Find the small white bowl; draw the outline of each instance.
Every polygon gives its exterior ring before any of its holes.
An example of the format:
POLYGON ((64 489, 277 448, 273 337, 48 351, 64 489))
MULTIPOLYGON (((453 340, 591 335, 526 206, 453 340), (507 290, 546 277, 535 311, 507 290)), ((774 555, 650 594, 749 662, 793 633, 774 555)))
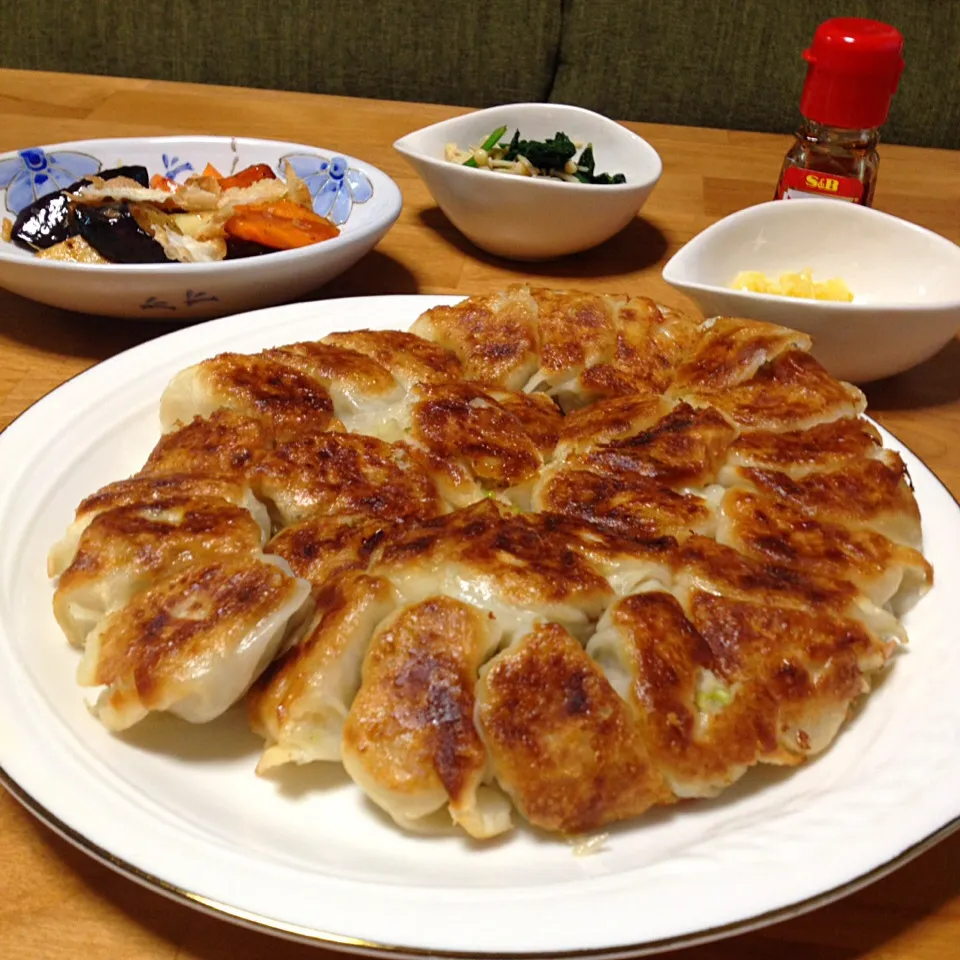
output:
POLYGON ((960 330, 960 246, 924 228, 870 208, 829 198, 794 201, 772 201, 746 208, 715 223, 688 242, 663 268, 663 279, 695 300, 704 314, 743 317, 781 324, 811 334, 814 342, 813 353, 836 378, 863 383, 900 373, 935 355, 960 330), (819 301, 730 290, 727 286, 741 270, 757 270, 771 277, 811 267, 815 281, 841 277, 855 295, 852 302, 819 301))
POLYGON ((421 177, 444 214, 475 245, 491 253, 516 260, 545 260, 588 249, 609 239, 635 218, 663 172, 660 157, 646 141, 604 116, 573 106, 545 103, 520 103, 496 106, 437 123, 402 137, 393 144, 421 177), (479 144, 500 125, 506 125, 508 138, 518 127, 524 139, 545 139, 561 131, 576 142, 593 143, 597 173, 624 173, 626 184, 593 185, 500 174, 455 164, 444 159, 445 145, 453 142, 464 148, 479 144))
POLYGON ((403 203, 398 187, 384 172, 361 160, 318 147, 260 139, 205 136, 180 136, 76 141, 0 154, 0 216, 13 220, 26 199, 62 188, 84 175, 123 164, 143 164, 151 174, 165 174, 181 182, 210 163, 224 174, 264 162, 282 176, 282 159, 294 156, 313 193, 315 210, 339 223, 341 235, 309 247, 241 259, 210 263, 130 264, 76 264, 42 260, 9 242, 0 242, 0 285, 24 297, 69 310, 127 318, 189 322, 286 302, 317 288, 349 268, 374 247, 398 218, 403 203))

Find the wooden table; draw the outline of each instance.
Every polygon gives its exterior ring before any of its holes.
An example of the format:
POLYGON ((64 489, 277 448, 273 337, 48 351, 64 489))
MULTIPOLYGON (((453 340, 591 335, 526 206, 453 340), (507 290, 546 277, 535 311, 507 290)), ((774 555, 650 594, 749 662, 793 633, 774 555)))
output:
MULTIPOLYGON (((604 291, 644 293, 681 308, 693 307, 659 277, 663 262, 687 240, 721 216, 770 197, 788 137, 646 124, 628 125, 652 142, 664 160, 664 175, 643 212, 622 234, 594 251, 553 264, 522 266, 485 255, 460 236, 435 207, 428 193, 390 145, 401 134, 460 112, 457 108, 157 82, 0 70, 0 151, 79 138, 204 132, 267 137, 321 145, 366 158, 396 179, 406 202, 398 223, 371 255, 317 294, 323 298, 388 293, 472 293, 495 289, 517 278, 604 291)), ((122 878, 81 854, 33 819, 7 793, 0 791, 0 951, 3 960, 118 960, 220 960, 317 958, 325 952, 245 931, 173 903, 122 878)), ((727 941, 669 955, 680 960, 719 960, 723 958, 941 960, 960 955, 960 833, 898 871, 855 895, 806 916, 727 941)), ((172 328, 163 326, 69 314, 0 291, 0 429, 46 392, 92 364, 172 328)), ((870 412, 908 444, 960 495, 960 346, 956 340, 923 367, 869 388, 870 412)), ((918 222, 960 243, 960 152, 884 146, 876 207, 918 222)))

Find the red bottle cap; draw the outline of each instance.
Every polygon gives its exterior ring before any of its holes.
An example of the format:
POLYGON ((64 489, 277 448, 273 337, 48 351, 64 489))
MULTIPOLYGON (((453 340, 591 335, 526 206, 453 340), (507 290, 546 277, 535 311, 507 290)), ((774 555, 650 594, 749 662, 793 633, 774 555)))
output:
POLYGON ((812 45, 803 55, 809 66, 801 100, 801 113, 809 119, 825 125, 848 129, 877 128, 885 121, 904 66, 902 34, 893 27, 875 20, 847 17, 827 20, 818 27, 812 45))

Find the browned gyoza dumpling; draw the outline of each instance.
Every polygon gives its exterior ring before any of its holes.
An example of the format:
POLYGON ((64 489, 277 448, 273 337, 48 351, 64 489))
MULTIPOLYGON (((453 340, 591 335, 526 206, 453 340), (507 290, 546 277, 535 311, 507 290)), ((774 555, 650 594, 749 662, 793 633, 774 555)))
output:
POLYGON ((87 635, 109 612, 121 608, 134 596, 157 580, 202 560, 233 555, 251 555, 259 551, 266 539, 265 531, 248 511, 217 498, 172 497, 143 505, 115 507, 97 515, 81 534, 74 559, 61 575, 55 591, 53 604, 55 616, 71 643, 81 647, 87 635))
POLYGON ((749 556, 838 580, 849 580, 868 599, 879 606, 887 605, 899 615, 910 609, 932 584, 932 570, 922 554, 911 548, 893 542, 875 531, 861 527, 849 527, 833 520, 817 519, 778 496, 769 496, 745 490, 732 489, 726 493, 721 504, 717 540, 749 556))
POLYGON ((639 815, 655 804, 669 801, 669 793, 644 744, 634 711, 613 689, 597 665, 574 638, 555 623, 537 627, 491 661, 483 670, 477 694, 477 723, 498 783, 530 822, 544 829, 575 833, 591 830, 613 821, 639 815))
POLYGON ((197 417, 163 435, 156 444, 139 475, 148 478, 172 475, 202 477, 217 476, 246 481, 255 465, 275 443, 274 430, 261 419, 245 416, 228 409, 219 409, 207 417, 197 417))
POLYGON ((789 350, 779 355, 776 360, 760 368, 753 378, 726 388, 709 388, 678 386, 676 394, 694 405, 711 405, 722 413, 742 430, 802 430, 841 418, 857 417, 867 406, 863 394, 853 386, 833 380, 815 359, 805 353, 789 350))
POLYGON ((507 641, 527 631, 534 622, 551 619, 584 637, 614 594, 608 582, 586 558, 572 546, 565 535, 523 515, 510 515, 500 506, 488 501, 463 510, 394 530, 375 555, 370 572, 390 579, 406 602, 415 602, 439 595, 455 598, 487 611, 507 641))
POLYGON ((413 325, 412 332, 449 350, 457 356, 467 379, 513 390, 522 390, 536 370, 539 362, 539 343, 537 323, 537 305, 528 287, 516 286, 495 294, 470 298, 454 306, 439 306, 425 312, 413 325))
POLYGON ((361 570, 366 568, 374 552, 388 534, 394 523, 361 515, 331 516, 320 514, 286 527, 270 540, 265 549, 267 553, 275 554, 286 560, 295 574, 311 583, 316 594, 335 581, 339 574, 352 570, 361 570))
POLYGON ((852 702, 869 688, 865 678, 885 663, 893 646, 878 639, 860 622, 819 610, 756 603, 698 591, 688 595, 688 612, 658 583, 621 600, 609 609, 587 648, 620 694, 635 707, 641 735, 651 759, 678 797, 714 796, 758 762, 792 764, 823 750, 834 737, 852 702))
POLYGON ((104 687, 94 707, 100 719, 109 729, 122 730, 134 725, 151 712, 167 711, 199 724, 215 718, 237 701, 272 659, 297 635, 311 609, 309 584, 292 576, 284 562, 276 557, 237 556, 200 563, 157 582, 100 622, 88 636, 77 679, 82 686, 104 687))
POLYGON ((291 762, 300 764, 320 760, 339 760, 344 722, 360 683, 361 665, 375 628, 396 608, 396 593, 388 581, 356 573, 341 577, 322 594, 317 613, 302 639, 262 675, 248 697, 248 710, 253 728, 266 739, 267 745, 258 766, 258 773, 291 762))
POLYGON ((383 365, 362 353, 342 346, 320 342, 301 342, 284 347, 263 351, 260 356, 299 370, 322 385, 330 394, 335 414, 348 430, 368 434, 388 440, 400 439, 402 427, 397 423, 405 390, 383 365))
POLYGON ((408 517, 431 517, 444 510, 436 485, 403 445, 386 443, 373 437, 352 434, 323 432, 280 443, 263 457, 250 474, 257 495, 271 507, 273 515, 283 527, 315 514, 367 516, 390 520, 408 517))
POLYGON ((89 524, 102 513, 121 507, 148 507, 158 502, 175 498, 212 497, 243 508, 250 513, 267 537, 270 531, 270 522, 265 508, 254 496, 247 482, 213 474, 170 473, 155 475, 143 475, 112 483, 84 499, 76 509, 74 519, 61 539, 51 550, 48 560, 48 576, 59 576, 73 561, 80 537, 89 524))
POLYGON ((206 417, 223 408, 260 420, 279 435, 288 436, 343 427, 335 417, 332 399, 322 383, 292 364, 263 356, 224 353, 181 371, 170 381, 161 398, 160 409, 161 424, 165 433, 187 423, 197 416, 206 417))
POLYGON ((377 362, 408 390, 419 383, 434 383, 451 382, 463 378, 463 369, 456 355, 442 347, 412 333, 393 330, 359 330, 333 333, 323 338, 323 342, 355 351, 364 355, 377 362))
POLYGON ((161 398, 162 436, 137 477, 111 484, 84 500, 49 559, 57 619, 83 653, 78 680, 100 689, 95 710, 106 727, 122 730, 158 710, 199 722, 213 719, 245 695, 250 725, 265 741, 257 772, 312 762, 341 762, 360 789, 405 830, 456 826, 478 839, 510 829, 511 809, 540 829, 575 834, 643 814, 650 806, 717 794, 757 764, 797 764, 827 748, 871 680, 908 636, 899 617, 931 587, 933 571, 923 556, 920 514, 906 466, 865 418, 863 393, 833 379, 813 357, 809 336, 768 322, 686 316, 641 296, 515 286, 425 311, 410 331, 362 330, 201 361, 174 377, 161 398))
POLYGON ((343 765, 357 784, 400 825, 417 829, 419 822, 445 807, 454 821, 474 837, 489 837, 510 828, 509 804, 483 784, 487 766, 486 752, 474 724, 474 685, 479 668, 497 647, 501 633, 496 623, 475 607, 447 597, 437 595, 401 609, 377 630, 364 660, 361 685, 343 727, 343 765))

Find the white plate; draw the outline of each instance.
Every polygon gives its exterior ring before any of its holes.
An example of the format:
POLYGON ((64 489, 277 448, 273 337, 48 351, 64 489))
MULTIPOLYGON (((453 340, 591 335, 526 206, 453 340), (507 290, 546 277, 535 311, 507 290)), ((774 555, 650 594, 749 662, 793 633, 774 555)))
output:
POLYGON ((225 175, 262 162, 282 176, 284 161, 291 161, 312 193, 315 211, 339 224, 340 234, 326 241, 298 249, 235 260, 204 263, 118 264, 80 264, 43 260, 9 242, 0 240, 0 286, 39 302, 74 311, 137 319, 187 323, 289 301, 316 289, 348 269, 371 250, 398 219, 403 200, 395 182, 372 164, 321 147, 252 138, 212 136, 178 136, 88 140, 27 148, 0 155, 0 217, 12 219, 32 199, 63 188, 95 171, 133 163, 180 182, 211 163, 225 175))
POLYGON ((87 712, 73 676, 77 660, 53 620, 44 557, 84 494, 139 467, 158 436, 157 402, 172 373, 221 349, 250 350, 356 327, 405 328, 427 307, 453 298, 410 297, 371 298, 292 305, 185 329, 119 355, 67 383, 32 408, 0 435, 0 757, 5 782, 30 810, 90 854, 159 891, 223 916, 276 932, 373 952, 379 949, 428 954, 564 954, 581 951, 616 957, 728 935, 817 905, 875 878, 953 828, 960 813, 960 699, 955 694, 960 665, 953 586, 960 571, 960 512, 952 497, 920 461, 885 434, 909 465, 923 514, 926 549, 939 583, 906 620, 913 641, 825 756, 795 771, 760 769, 718 799, 660 812, 615 828, 600 853, 577 857, 568 843, 521 828, 502 841, 481 845, 456 837, 427 838, 405 835, 379 814, 335 765, 306 767, 279 784, 253 775, 259 745, 238 711, 203 729, 172 721, 147 724, 126 738, 110 735, 87 712))

